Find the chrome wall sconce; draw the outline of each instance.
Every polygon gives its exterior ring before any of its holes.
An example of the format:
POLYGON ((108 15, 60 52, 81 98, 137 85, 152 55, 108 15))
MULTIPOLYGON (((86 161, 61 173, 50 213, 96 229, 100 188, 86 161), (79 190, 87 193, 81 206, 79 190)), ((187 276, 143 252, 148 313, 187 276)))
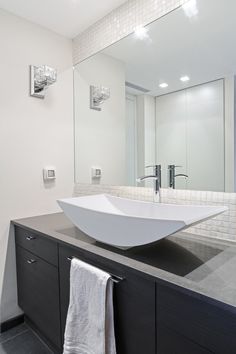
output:
POLYGON ((102 86, 90 86, 90 108, 99 111, 101 111, 101 109, 100 105, 104 103, 106 100, 110 98, 110 89, 102 86))
POLYGON ((51 85, 55 83, 57 79, 57 73, 56 69, 50 67, 45 65, 39 66, 35 66, 31 65, 30 68, 30 95, 34 97, 43 98, 45 97, 45 93, 47 88, 51 85))

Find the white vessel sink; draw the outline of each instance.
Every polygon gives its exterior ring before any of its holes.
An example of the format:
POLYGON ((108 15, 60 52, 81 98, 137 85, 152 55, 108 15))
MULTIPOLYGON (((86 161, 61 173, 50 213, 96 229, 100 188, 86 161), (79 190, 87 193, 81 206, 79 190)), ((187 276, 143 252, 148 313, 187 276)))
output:
POLYGON ((213 217, 229 209, 223 206, 196 206, 167 204, 138 201, 102 194, 97 195, 57 200, 60 206, 66 215, 72 222, 76 226, 85 233, 98 241, 114 246, 126 248, 148 244, 159 240, 186 228, 192 225, 213 217))

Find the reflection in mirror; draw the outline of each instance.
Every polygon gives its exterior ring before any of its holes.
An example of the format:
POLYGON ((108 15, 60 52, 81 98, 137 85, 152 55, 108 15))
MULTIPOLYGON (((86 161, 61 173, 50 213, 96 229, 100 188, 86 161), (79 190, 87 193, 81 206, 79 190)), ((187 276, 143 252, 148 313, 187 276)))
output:
MULTIPOLYGON (((232 0, 227 0, 227 7, 222 0, 194 1, 194 8, 180 8, 144 28, 139 28, 134 33, 75 66, 74 73, 75 127, 75 178, 77 183, 86 183, 137 186, 137 177, 153 173, 144 166, 162 164, 162 187, 182 189, 235 192, 235 97, 236 49, 234 45, 236 2, 232 0), (96 105, 96 109, 91 109, 91 85, 97 89, 96 93, 104 96, 96 105)), ((153 181, 144 180, 140 186, 152 186, 153 181)))

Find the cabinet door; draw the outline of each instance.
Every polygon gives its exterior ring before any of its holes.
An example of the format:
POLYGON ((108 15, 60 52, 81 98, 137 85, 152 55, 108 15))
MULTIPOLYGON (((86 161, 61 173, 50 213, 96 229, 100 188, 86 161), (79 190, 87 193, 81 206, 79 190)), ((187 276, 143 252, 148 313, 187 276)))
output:
POLYGON ((66 257, 75 256, 81 260, 89 263, 105 271, 124 277, 126 279, 114 285, 114 300, 115 322, 115 327, 117 350, 117 354, 155 354, 155 283, 151 281, 147 280, 123 266, 90 253, 77 250, 65 247, 59 247, 59 254, 60 284, 62 334, 64 332, 67 312, 69 301, 69 283, 70 263, 66 257))
POLYGON ((59 300, 59 289, 58 268, 53 266, 36 256, 22 248, 18 246, 16 248, 17 269, 18 291, 18 302, 25 314, 48 340, 57 348, 61 347, 59 300))
POLYGON ((164 326, 158 326, 157 335, 157 354, 208 354, 213 353, 191 341, 185 337, 180 335, 176 332, 164 326))
POLYGON ((196 86, 186 90, 187 135, 187 173, 189 177, 187 180, 187 185, 189 190, 212 191, 225 191, 225 183, 224 179, 225 171, 225 137, 225 133, 224 110, 224 80, 220 80, 196 86))
MULTIPOLYGON (((174 287, 168 284, 164 285, 157 284, 157 288, 156 292, 157 298, 156 308, 157 314, 157 338, 160 338, 159 329, 164 326, 177 333, 181 336, 215 354, 236 354, 236 312, 235 308, 206 297, 202 295, 194 293, 182 288, 174 287)), ((179 351, 185 352, 179 343, 179 351)), ((183 341, 183 346, 186 344, 183 341)))
MULTIPOLYGON (((185 91, 180 91, 157 97, 156 98, 156 160, 166 168, 168 164, 182 165, 182 169, 178 169, 178 173, 187 173, 186 154, 186 143, 187 139, 186 134, 186 107, 185 91)), ((183 178, 176 178, 176 189, 186 189, 186 180, 183 178)), ((169 187, 167 178, 162 178, 162 187, 165 188, 169 187)))

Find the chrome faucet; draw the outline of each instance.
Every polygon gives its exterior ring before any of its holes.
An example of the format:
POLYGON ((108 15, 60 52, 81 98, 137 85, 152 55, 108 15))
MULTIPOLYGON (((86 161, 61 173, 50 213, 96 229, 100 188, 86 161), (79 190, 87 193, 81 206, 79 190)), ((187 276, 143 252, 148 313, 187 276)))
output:
POLYGON ((151 166, 146 166, 146 168, 153 168, 153 174, 151 175, 147 175, 137 178, 137 182, 139 183, 147 179, 153 179, 154 181, 153 190, 154 188, 154 202, 161 202, 161 195, 160 191, 161 187, 161 165, 149 165, 151 166))
POLYGON ((183 166, 169 165, 168 165, 169 181, 169 187, 173 189, 175 189, 175 181, 176 177, 183 177, 188 178, 188 175, 180 173, 181 174, 176 174, 175 171, 176 168, 181 167, 183 166))

